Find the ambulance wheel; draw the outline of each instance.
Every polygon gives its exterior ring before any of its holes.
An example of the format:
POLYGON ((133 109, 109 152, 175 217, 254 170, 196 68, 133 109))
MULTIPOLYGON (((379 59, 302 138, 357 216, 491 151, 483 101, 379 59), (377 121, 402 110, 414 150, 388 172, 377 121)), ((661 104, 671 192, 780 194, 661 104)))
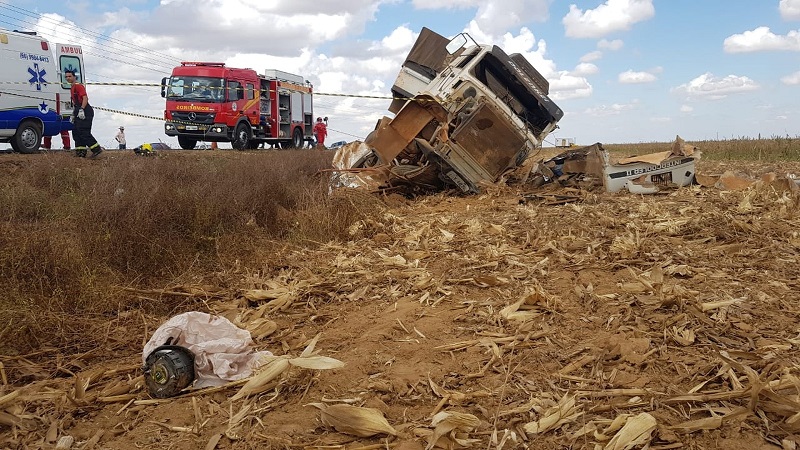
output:
POLYGON ((234 133, 232 143, 232 148, 239 150, 243 150, 247 149, 252 136, 250 126, 245 122, 240 122, 236 127, 234 133))
POLYGON ((189 150, 194 149, 196 145, 197 141, 197 140, 193 139, 183 136, 178 136, 178 141, 179 145, 182 149, 189 150))
POLYGON ((13 149, 20 153, 28 154, 37 152, 39 148, 42 137, 42 131, 40 126, 34 120, 25 120, 20 125, 15 134, 10 141, 13 149))
POLYGON ((290 144, 290 148, 301 149, 303 148, 304 140, 302 131, 300 128, 296 128, 293 133, 292 140, 290 144))

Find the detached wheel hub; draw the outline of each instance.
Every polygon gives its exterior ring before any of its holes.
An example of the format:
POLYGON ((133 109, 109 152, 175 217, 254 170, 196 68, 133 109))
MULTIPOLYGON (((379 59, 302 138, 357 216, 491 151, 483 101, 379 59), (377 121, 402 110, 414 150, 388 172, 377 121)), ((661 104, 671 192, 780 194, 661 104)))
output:
POLYGON ((157 348, 147 356, 144 368, 144 378, 150 395, 155 398, 168 398, 179 394, 182 390, 191 385, 195 378, 194 363, 194 355, 186 347, 166 345, 157 348))

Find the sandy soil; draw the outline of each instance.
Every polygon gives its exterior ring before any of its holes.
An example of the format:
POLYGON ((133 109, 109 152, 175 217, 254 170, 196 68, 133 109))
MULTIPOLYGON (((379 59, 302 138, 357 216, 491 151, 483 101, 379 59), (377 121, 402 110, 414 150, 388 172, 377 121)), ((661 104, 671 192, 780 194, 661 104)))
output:
MULTIPOLYGON (((102 326, 109 345, 90 355, 58 355, 61 377, 0 388, 0 448, 50 448, 73 441, 71 448, 226 449, 230 448, 425 449, 436 431, 441 447, 494 449, 629 448, 761 449, 794 447, 800 440, 800 330, 797 300, 800 245, 798 196, 764 183, 736 192, 696 186, 658 195, 642 196, 543 189, 494 188, 481 195, 463 198, 441 195, 413 200, 391 197, 379 201, 356 194, 340 194, 382 209, 376 217, 353 225, 351 242, 329 243, 316 250, 287 249, 258 272, 243 274, 237 286, 175 286, 167 290, 193 294, 196 309, 216 312, 247 327, 260 317, 275 323, 255 334, 256 348, 297 357, 318 334, 315 353, 345 362, 344 368, 322 371, 290 367, 264 393, 232 401, 241 384, 160 401, 150 400, 141 378, 141 345, 166 317, 144 317, 133 310, 102 326), (379 410, 394 431, 361 438, 340 425, 338 432, 312 403, 346 404, 379 410), (461 427, 449 432, 431 422, 438 413, 463 413, 461 427), (634 426, 634 417, 649 424, 638 444, 620 435, 634 426), (576 197, 579 201, 553 205, 556 194, 576 197)), ((705 174, 743 168, 743 163, 700 163, 705 174)), ((746 165, 752 177, 771 170, 799 172, 800 167, 746 165)))

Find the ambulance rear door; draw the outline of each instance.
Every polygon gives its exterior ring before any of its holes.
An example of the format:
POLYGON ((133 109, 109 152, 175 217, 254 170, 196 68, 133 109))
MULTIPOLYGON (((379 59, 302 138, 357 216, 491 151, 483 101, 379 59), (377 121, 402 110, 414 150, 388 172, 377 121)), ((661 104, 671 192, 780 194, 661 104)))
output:
POLYGON ((70 96, 70 84, 66 81, 65 72, 68 70, 74 71, 78 83, 85 84, 85 77, 83 56, 81 46, 70 44, 56 44, 56 50, 57 66, 59 70, 59 77, 61 84, 61 90, 60 95, 61 99, 60 110, 62 116, 67 121, 73 110, 73 107, 70 96))

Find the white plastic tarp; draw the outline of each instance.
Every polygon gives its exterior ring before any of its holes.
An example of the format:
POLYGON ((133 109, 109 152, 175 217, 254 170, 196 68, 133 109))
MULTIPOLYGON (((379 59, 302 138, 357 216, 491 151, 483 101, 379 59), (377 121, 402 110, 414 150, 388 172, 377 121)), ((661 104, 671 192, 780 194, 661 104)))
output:
POLYGON ((195 388, 223 385, 228 382, 242 379, 251 375, 254 369, 260 366, 262 357, 273 355, 268 351, 254 352, 251 346, 253 342, 249 331, 241 329, 224 317, 212 315, 201 312, 188 312, 173 317, 158 328, 143 349, 142 359, 143 363, 151 352, 171 339, 170 344, 185 347, 195 355, 195 388))

